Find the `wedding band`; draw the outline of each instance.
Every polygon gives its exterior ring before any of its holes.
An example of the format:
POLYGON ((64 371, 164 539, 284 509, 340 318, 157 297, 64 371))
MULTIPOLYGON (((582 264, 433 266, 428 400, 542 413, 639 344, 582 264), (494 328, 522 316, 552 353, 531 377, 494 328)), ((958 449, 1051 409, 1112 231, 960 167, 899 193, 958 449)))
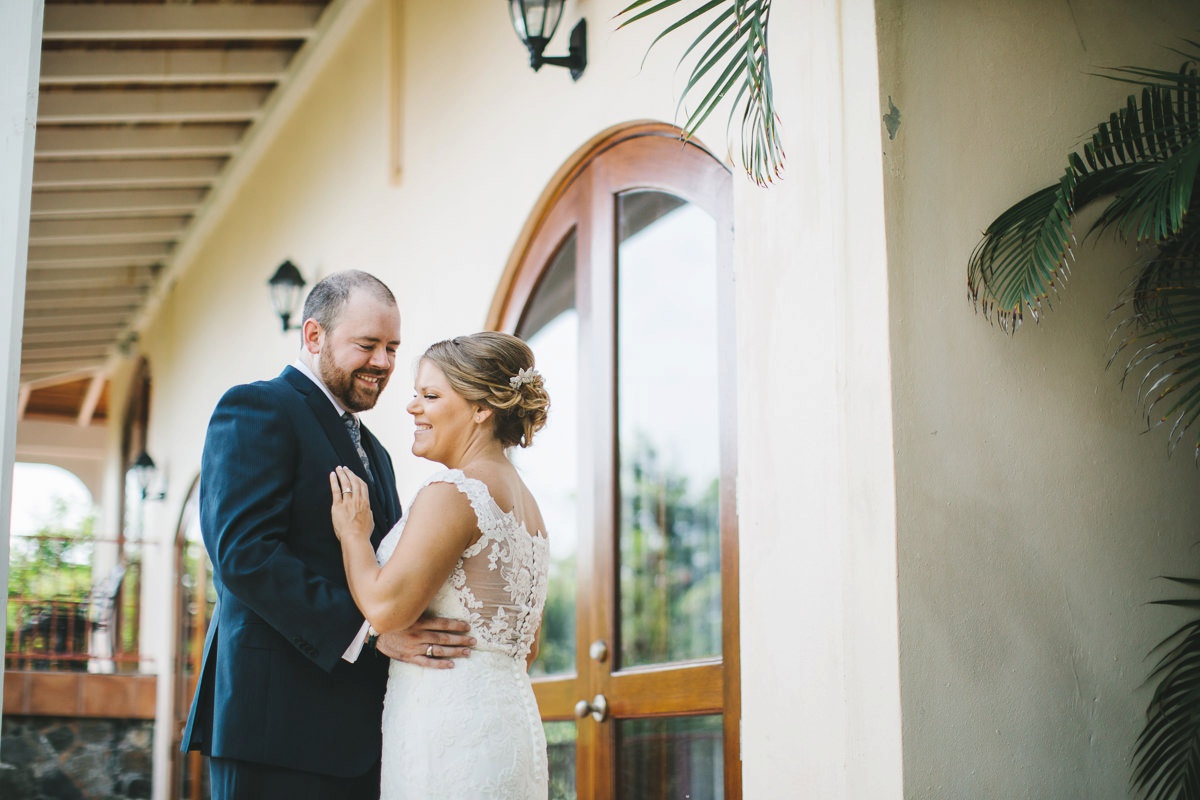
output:
POLYGON ((343 494, 349 493, 353 493, 354 492, 350 489, 342 489, 341 492, 343 494))
POLYGON ((433 646, 431 643, 427 648, 425 655, 428 659, 433 657, 433 646))

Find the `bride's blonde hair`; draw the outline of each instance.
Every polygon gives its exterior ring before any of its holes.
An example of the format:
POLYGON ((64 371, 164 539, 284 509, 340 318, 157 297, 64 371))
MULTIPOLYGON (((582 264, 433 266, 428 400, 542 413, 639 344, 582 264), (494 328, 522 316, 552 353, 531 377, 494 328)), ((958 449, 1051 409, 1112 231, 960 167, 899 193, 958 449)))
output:
POLYGON ((505 446, 530 447, 534 433, 545 426, 550 402, 542 377, 534 367, 533 353, 527 344, 515 336, 498 332, 482 332, 434 343, 421 356, 439 366, 453 390, 470 402, 483 404, 493 411, 495 437, 505 446))

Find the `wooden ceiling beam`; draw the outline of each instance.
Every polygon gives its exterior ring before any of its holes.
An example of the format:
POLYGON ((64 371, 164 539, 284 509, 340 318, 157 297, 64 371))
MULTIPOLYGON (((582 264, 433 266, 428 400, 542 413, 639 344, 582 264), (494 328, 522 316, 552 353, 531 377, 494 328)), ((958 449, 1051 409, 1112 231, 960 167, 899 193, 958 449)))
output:
POLYGON ((73 312, 100 310, 132 312, 138 309, 145 296, 146 292, 136 289, 122 289, 118 290, 93 291, 87 290, 49 291, 34 290, 26 292, 26 309, 37 311, 69 306, 73 312))
POLYGON ((98 266, 132 267, 153 265, 162 261, 170 255, 171 247, 166 243, 119 243, 115 244, 59 245, 47 245, 31 246, 28 251, 29 272, 51 270, 60 267, 85 266, 89 265, 98 266))
POLYGON ((30 332, 24 332, 22 338, 23 344, 60 344, 76 342, 83 340, 93 340, 102 338, 106 341, 110 341, 121 330, 118 324, 108 326, 60 327, 34 333, 30 332))
POLYGON ((66 158, 156 158, 229 156, 238 150, 245 124, 223 124, 78 127, 70 126, 40 127, 35 136, 35 159, 66 158))
POLYGON ((71 370, 56 375, 44 376, 24 382, 23 376, 22 389, 28 387, 31 392, 37 391, 83 380, 88 380, 100 369, 96 367, 87 367, 79 369, 71 370))
POLYGON ((155 276, 154 270, 145 269, 136 271, 125 268, 119 269, 89 267, 82 269, 69 269, 41 271, 35 276, 32 272, 26 282, 27 291, 60 291, 72 289, 104 290, 118 288, 134 288, 145 290, 154 284, 155 276), (58 273, 69 273, 64 275, 58 273))
POLYGON ((107 188, 179 188, 212 186, 227 160, 223 158, 178 158, 170 159, 82 160, 35 161, 33 172, 33 189, 82 188, 86 189, 107 188))
POLYGON ((109 345, 106 341, 97 343, 77 343, 66 346, 59 344, 34 344, 23 347, 23 363, 34 365, 48 361, 60 361, 72 359, 97 360, 107 355, 109 345))
POLYGON ((54 4, 45 6, 43 41, 107 41, 166 40, 189 41, 218 40, 306 40, 314 34, 322 8, 312 5, 202 4, 54 4))
POLYGON ((58 307, 51 307, 40 309, 27 309, 23 321, 23 336, 33 332, 61 328, 67 326, 76 326, 81 328, 89 326, 108 327, 113 325, 124 326, 128 320, 129 315, 122 310, 108 311, 104 310, 82 311, 78 309, 58 307))
POLYGON ((192 214, 204 199, 205 191, 201 189, 155 189, 149 190, 105 191, 35 191, 32 196, 31 219, 44 219, 50 217, 82 217, 99 215, 118 216, 153 213, 167 215, 192 214))
POLYGON ((158 217, 52 219, 33 220, 30 225, 29 244, 33 246, 63 244, 101 244, 147 242, 175 242, 183 235, 190 218, 186 216, 162 216, 158 217))
POLYGON ((17 420, 20 421, 24 419, 26 409, 28 406, 33 389, 29 384, 22 384, 19 390, 17 408, 17 420))
POLYGON ((86 427, 91 424, 100 400, 107 382, 107 373, 101 372, 93 376, 80 407, 76 422, 81 427, 86 427))
POLYGON ((143 84, 240 83, 273 84, 282 80, 293 53, 291 48, 281 47, 268 50, 231 50, 162 48, 129 50, 106 50, 76 49, 43 51, 40 80, 43 86, 66 84, 143 84))
POLYGON ((39 95, 37 120, 39 125, 56 124, 78 125, 89 124, 246 122, 259 118, 268 89, 237 87, 233 88, 103 89, 83 91, 44 91, 39 95))
POLYGON ((99 359, 90 359, 76 360, 72 359, 64 361, 45 361, 32 366, 20 365, 20 382, 33 386, 35 391, 47 386, 58 386, 89 377, 107 366, 107 362, 99 359))

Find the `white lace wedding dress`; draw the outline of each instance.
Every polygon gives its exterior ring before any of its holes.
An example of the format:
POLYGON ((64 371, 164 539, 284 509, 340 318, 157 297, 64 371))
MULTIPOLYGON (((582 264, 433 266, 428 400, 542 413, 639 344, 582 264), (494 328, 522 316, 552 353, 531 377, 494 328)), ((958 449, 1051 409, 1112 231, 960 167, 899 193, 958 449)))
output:
MULTIPOLYGON (((547 589, 548 545, 541 531, 531 535, 512 513, 501 511, 483 482, 466 476, 459 470, 448 470, 431 476, 425 483, 448 482, 467 496, 476 514, 482 536, 464 554, 428 608, 438 616, 469 620, 477 645, 469 657, 456 659, 454 669, 430 669, 395 661, 391 662, 382 723, 383 740, 381 800, 433 800, 541 800, 548 796, 547 754, 543 728, 525 665, 541 620, 547 589)), ((380 544, 376 556, 381 565, 393 553, 405 523, 402 519, 380 544)))

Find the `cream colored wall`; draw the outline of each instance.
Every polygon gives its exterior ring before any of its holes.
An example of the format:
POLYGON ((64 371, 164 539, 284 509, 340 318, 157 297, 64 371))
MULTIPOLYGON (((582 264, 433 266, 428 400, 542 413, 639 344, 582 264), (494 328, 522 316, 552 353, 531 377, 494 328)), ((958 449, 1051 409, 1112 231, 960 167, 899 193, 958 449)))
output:
POLYGON ((925 799, 979 797, 1128 798, 1129 759, 1147 701, 1148 649, 1183 620, 1179 613, 1146 604, 1174 591, 1158 574, 1200 574, 1195 548, 1200 476, 1186 445, 1169 461, 1164 431, 1143 432, 1132 389, 1119 389, 1120 365, 1105 370, 1115 318, 1106 318, 1128 276, 1120 272, 1131 252, 1110 244, 1080 246, 1072 278, 1041 324, 1028 323, 1010 339, 973 312, 965 296, 966 263, 982 229, 1013 201, 1059 178, 1066 153, 1125 99, 1126 87, 1088 75, 1101 66, 1135 64, 1177 68, 1180 57, 1163 49, 1196 32, 1200 19, 1192 0, 963 3, 952 0, 887 1, 880 4, 881 107, 890 95, 903 116, 896 140, 884 142, 892 314, 905 796, 925 799))
POLYGON ((873 2, 776 3, 771 17, 772 69, 788 158, 785 180, 766 192, 735 182, 739 414, 738 426, 744 785, 746 798, 852 798, 856 800, 898 800, 902 795, 887 279, 873 2))

